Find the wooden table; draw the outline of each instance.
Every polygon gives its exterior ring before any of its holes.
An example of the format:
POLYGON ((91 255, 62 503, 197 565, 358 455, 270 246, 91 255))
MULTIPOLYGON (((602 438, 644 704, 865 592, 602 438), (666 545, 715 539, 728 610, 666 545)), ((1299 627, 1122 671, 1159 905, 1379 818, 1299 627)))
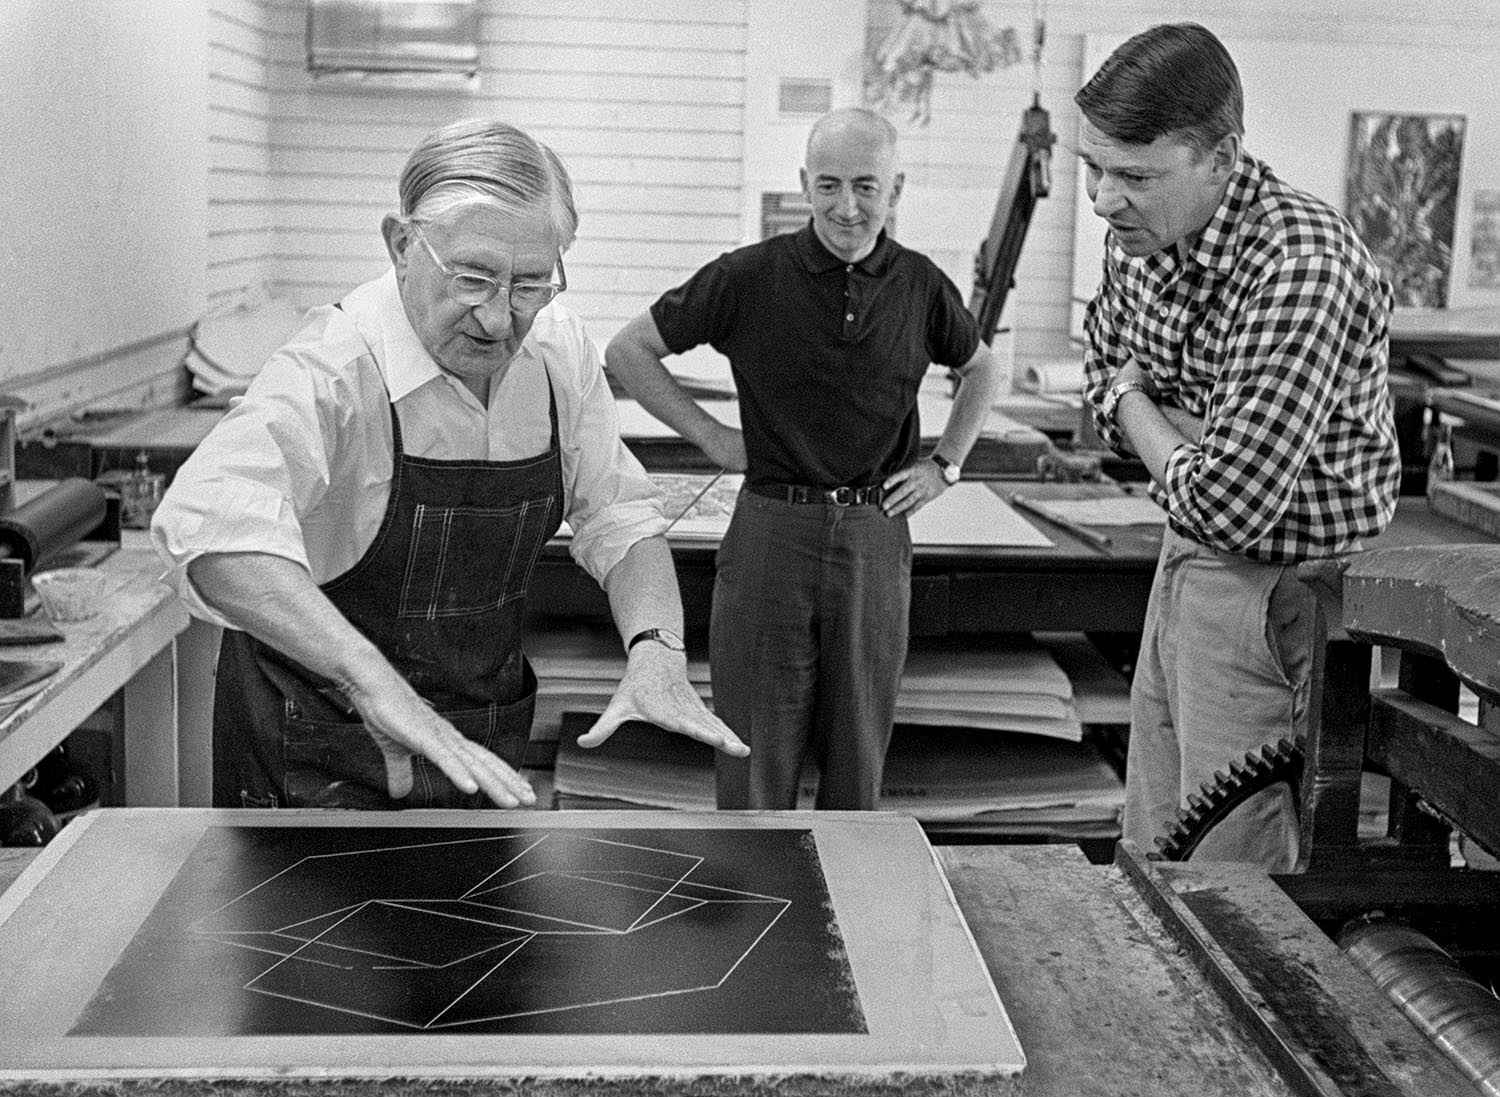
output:
MULTIPOLYGON (((911 629, 913 637, 1011 632, 1074 631, 1139 637, 1161 544, 1161 527, 1139 526, 1110 528, 1111 544, 1103 549, 1038 518, 1035 523, 1054 543, 1049 547, 916 547, 912 575, 911 629)), ((565 542, 555 541, 544 548, 532 580, 528 605, 549 615, 608 619, 608 602, 596 583, 570 559, 565 542)), ((1431 511, 1424 497, 1401 498, 1392 527, 1365 547, 1482 541, 1486 536, 1431 511)), ((717 542, 698 540, 671 543, 688 629, 708 629, 717 542)), ((1116 485, 1038 483, 1030 480, 995 480, 989 486, 1004 498, 1016 492, 1039 498, 1088 498, 1121 491, 1116 485)))
MULTIPOLYGON (((1103 550, 1039 519, 1035 523, 1054 543, 1046 548, 915 546, 912 576, 911 628, 914 636, 1007 632, 1074 631, 1139 633, 1161 541, 1160 527, 1144 526, 1111 530, 1113 545, 1103 550)), ((544 548, 531 582, 528 605, 551 615, 608 619, 608 602, 596 583, 571 560, 565 542, 555 541, 544 548)), ((670 540, 689 629, 708 629, 717 542, 709 540, 670 540)), ((1003 497, 1016 490, 1037 496, 1086 497, 1122 490, 1113 485, 1040 484, 1032 480, 990 481, 990 488, 1003 497)))
POLYGON ((8 658, 60 661, 63 665, 38 692, 0 714, 0 789, 9 787, 117 692, 123 691, 123 801, 133 806, 172 806, 185 802, 206 804, 211 764, 210 720, 213 646, 207 626, 192 621, 173 591, 157 580, 161 565, 140 534, 134 542, 107 557, 99 566, 107 578, 102 610, 89 620, 58 623, 64 642, 11 647, 3 653, 8 658))

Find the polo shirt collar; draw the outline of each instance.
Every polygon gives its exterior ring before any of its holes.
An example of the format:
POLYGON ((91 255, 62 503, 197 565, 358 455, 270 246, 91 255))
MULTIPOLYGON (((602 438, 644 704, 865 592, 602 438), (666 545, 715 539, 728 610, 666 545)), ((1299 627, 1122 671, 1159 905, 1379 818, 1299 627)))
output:
MULTIPOLYGON (((806 269, 814 275, 849 266, 847 262, 829 251, 818 237, 811 220, 795 234, 795 246, 800 259, 806 269)), ((890 266, 896 245, 888 239, 886 232, 882 229, 871 252, 853 266, 864 274, 874 277, 881 277, 890 266)))

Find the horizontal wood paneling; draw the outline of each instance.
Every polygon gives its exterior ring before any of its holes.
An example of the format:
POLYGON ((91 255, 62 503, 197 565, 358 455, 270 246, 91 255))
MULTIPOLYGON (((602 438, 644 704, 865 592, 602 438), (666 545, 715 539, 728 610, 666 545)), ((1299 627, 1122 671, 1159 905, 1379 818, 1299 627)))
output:
POLYGON ((264 0, 214 0, 208 12, 208 224, 207 298, 209 311, 235 305, 247 294, 258 293, 274 284, 276 276, 276 188, 271 173, 271 111, 267 30, 271 12, 264 0))
POLYGON ((396 180, 410 150, 430 129, 454 118, 481 114, 510 119, 559 152, 573 177, 581 222, 580 240, 568 257, 570 308, 611 331, 701 262, 738 242, 742 205, 745 3, 734 0, 652 3, 519 0, 483 10, 479 90, 355 89, 311 82, 303 70, 303 7, 299 0, 275 0, 267 18, 267 66, 273 117, 270 153, 277 198, 277 283, 302 303, 332 299, 385 266, 378 221, 396 204, 396 180))
MULTIPOLYGON (((305 4, 300 0, 214 0, 211 32, 219 42, 211 96, 218 115, 209 194, 223 208, 225 233, 212 250, 217 270, 245 272, 259 263, 235 258, 234 248, 270 246, 275 279, 288 291, 326 301, 383 266, 378 221, 395 203, 395 180, 412 145, 433 126, 469 114, 489 114, 515 121, 558 150, 574 178, 583 226, 569 260, 571 305, 605 334, 709 258, 738 244, 744 209, 745 32, 749 5, 791 0, 658 0, 648 5, 618 0, 509 0, 483 9, 478 90, 352 89, 313 84, 303 70, 305 4), (272 205, 254 175, 262 159, 269 162, 272 205)), ((986 232, 1023 111, 1037 89, 1057 131, 1052 194, 1037 207, 1012 295, 1018 357, 1053 357, 1066 346, 1074 228, 1076 115, 1070 97, 1081 82, 1085 34, 1130 32, 1160 21, 1197 18, 1223 35, 1451 45, 1495 35, 1497 16, 1493 0, 1223 0, 1210 8, 1183 0, 1050 0, 1044 62, 1038 74, 1028 62, 981 78, 939 76, 930 127, 898 120, 912 205, 897 222, 903 241, 927 251, 969 293, 974 249, 986 232)), ((1031 8, 985 0, 981 8, 994 26, 1013 25, 1029 54, 1031 8)), ((896 0, 867 0, 874 34, 900 18, 896 0)), ((795 186, 795 164, 787 164, 787 190, 795 186)))

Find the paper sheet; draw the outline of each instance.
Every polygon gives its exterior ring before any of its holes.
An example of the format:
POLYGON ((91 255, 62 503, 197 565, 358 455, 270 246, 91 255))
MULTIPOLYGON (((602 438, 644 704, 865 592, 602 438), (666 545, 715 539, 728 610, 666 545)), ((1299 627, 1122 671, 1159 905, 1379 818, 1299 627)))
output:
MULTIPOLYGON (((1055 543, 982 482, 961 482, 921 509, 910 522, 914 547, 1052 547, 1055 543)), ((669 540, 719 542, 726 532, 743 479, 742 474, 722 474, 701 497, 694 498, 712 478, 712 473, 651 473, 651 478, 665 493, 664 512, 673 524, 668 533, 669 540)), ((571 530, 565 521, 556 537, 563 540, 571 536, 571 530)))
POLYGON ((1028 497, 1033 504, 1068 521, 1087 526, 1163 525, 1166 521, 1166 512, 1144 495, 1121 495, 1095 499, 1065 499, 1028 497))
POLYGON ((923 546, 1051 547, 1054 543, 1042 532, 1020 515, 982 482, 960 482, 920 510, 911 521, 912 543, 923 546))

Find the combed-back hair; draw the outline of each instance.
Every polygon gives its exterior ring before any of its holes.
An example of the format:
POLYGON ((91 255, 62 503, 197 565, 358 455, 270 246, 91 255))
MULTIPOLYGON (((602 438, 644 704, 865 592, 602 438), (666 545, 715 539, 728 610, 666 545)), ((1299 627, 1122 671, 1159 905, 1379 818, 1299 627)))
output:
POLYGON ((1156 25, 1133 37, 1116 49, 1076 94, 1074 100, 1089 121, 1114 140, 1130 144, 1149 144, 1164 135, 1188 141, 1207 152, 1228 134, 1243 136, 1243 94, 1238 71, 1227 50, 1214 34, 1194 22, 1156 25))
POLYGON ((420 220, 429 219, 459 203, 480 195, 518 213, 546 210, 560 251, 568 248, 576 237, 578 220, 569 173, 553 151, 515 126, 492 119, 476 118, 454 122, 429 133, 411 153, 400 177, 399 190, 402 215, 420 220))

